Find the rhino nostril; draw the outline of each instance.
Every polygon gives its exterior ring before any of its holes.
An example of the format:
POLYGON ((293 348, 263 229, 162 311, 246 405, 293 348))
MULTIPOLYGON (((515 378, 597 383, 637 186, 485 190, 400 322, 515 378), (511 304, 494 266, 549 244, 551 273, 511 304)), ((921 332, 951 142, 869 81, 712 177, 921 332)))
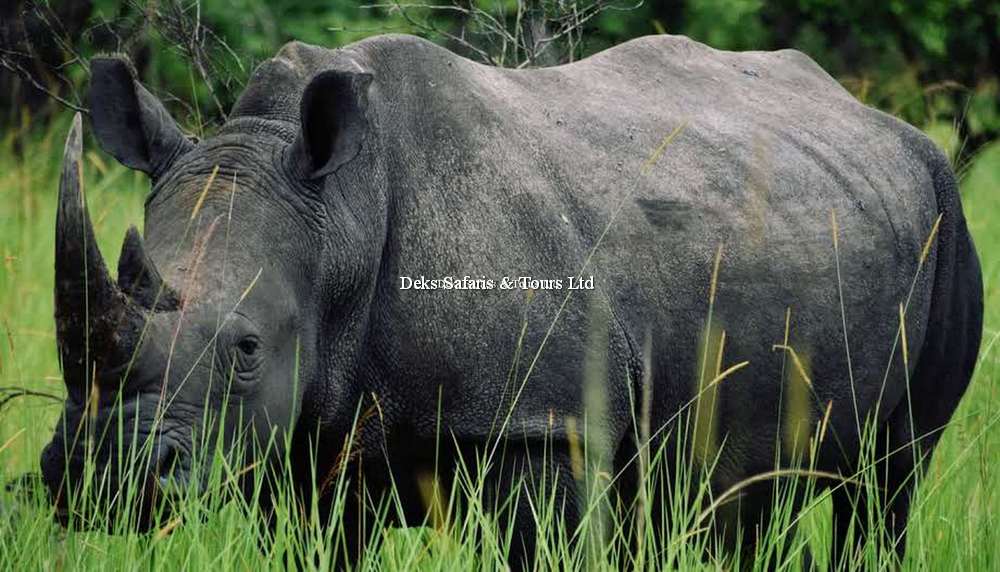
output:
POLYGON ((182 476, 185 470, 183 454, 178 448, 171 444, 163 443, 159 448, 155 465, 153 467, 153 474, 159 478, 169 478, 182 476))
POLYGON ((184 479, 175 474, 168 475, 162 475, 158 477, 157 484, 160 492, 166 499, 180 500, 183 496, 186 489, 186 483, 184 479))
POLYGON ((183 466, 181 455, 176 448, 165 443, 160 448, 154 472, 160 491, 170 496, 179 496, 187 486, 187 476, 183 466))
POLYGON ((168 476, 172 471, 179 458, 176 449, 172 446, 168 444, 162 444, 158 449, 154 470, 155 474, 159 476, 168 476))

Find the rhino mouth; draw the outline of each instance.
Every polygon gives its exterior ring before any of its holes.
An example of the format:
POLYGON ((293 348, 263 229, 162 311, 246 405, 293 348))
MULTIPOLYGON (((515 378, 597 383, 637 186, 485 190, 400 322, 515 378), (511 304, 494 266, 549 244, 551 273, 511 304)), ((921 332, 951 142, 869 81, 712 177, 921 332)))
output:
POLYGON ((180 441, 168 435, 155 437, 138 437, 136 441, 117 444, 109 440, 95 451, 79 444, 66 443, 66 439, 57 436, 43 451, 41 459, 42 477, 58 520, 62 525, 85 529, 108 526, 111 531, 123 521, 133 524, 132 528, 142 531, 158 525, 171 518, 175 508, 192 494, 201 494, 204 490, 193 479, 189 453, 180 441))

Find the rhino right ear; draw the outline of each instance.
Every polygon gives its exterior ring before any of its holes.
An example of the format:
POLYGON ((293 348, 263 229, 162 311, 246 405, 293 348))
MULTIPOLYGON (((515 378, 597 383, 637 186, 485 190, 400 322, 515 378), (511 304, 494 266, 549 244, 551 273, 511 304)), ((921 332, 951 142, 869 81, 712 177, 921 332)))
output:
POLYGON ((193 143, 187 139, 160 101, 142 86, 134 77, 131 66, 124 59, 112 57, 102 57, 91 60, 91 83, 89 93, 92 123, 98 141, 102 148, 126 166, 142 171, 155 178, 162 174, 174 159, 193 147, 193 143))

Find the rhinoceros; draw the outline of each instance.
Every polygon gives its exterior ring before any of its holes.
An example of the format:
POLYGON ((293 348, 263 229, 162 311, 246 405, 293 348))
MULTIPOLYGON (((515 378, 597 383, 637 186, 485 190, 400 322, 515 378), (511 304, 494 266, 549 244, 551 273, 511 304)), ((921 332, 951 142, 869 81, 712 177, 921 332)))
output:
MULTIPOLYGON (((948 159, 922 132, 855 99, 807 56, 795 50, 728 53, 679 36, 641 37, 568 65, 515 71, 479 65, 417 37, 381 34, 335 50, 292 42, 257 67, 224 124, 203 141, 186 135, 122 57, 94 58, 89 96, 93 134, 104 151, 150 178, 143 230, 127 232, 115 280, 102 260, 80 187, 81 121, 77 116, 67 139, 56 224, 55 319, 67 394, 64 411, 40 460, 44 478, 58 500, 80 487, 88 453, 100 474, 144 438, 154 437, 147 490, 192 480, 192 446, 209 413, 230 413, 215 431, 233 443, 239 434, 277 442, 269 454, 287 459, 296 477, 312 483, 349 462, 348 485, 375 498, 395 486, 404 516, 425 514, 416 475, 433 469, 447 485, 460 462, 499 449, 484 477, 492 501, 547 485, 569 530, 585 510, 573 448, 585 419, 599 419, 603 454, 622 500, 636 497, 640 448, 700 449, 719 492, 777 467, 797 467, 807 452, 816 473, 855 475, 866 425, 874 431, 885 526, 901 551, 913 484, 970 381, 981 338, 982 276, 948 159), (85 420, 105 429, 95 447, 77 446, 85 420), (683 416, 693 410, 712 417, 710 424, 683 416), (798 391, 799 412, 782 401, 798 391), (637 418, 650 429, 637 440, 637 418), (682 418, 692 431, 675 430, 682 418)), ((511 565, 531 564, 537 526, 529 503, 520 502, 500 527, 511 536, 511 565)), ((771 508, 771 486, 745 486, 737 511, 749 544, 771 508)), ((859 508, 840 486, 832 501, 839 543, 859 508)), ((367 533, 358 503, 349 503, 340 523, 355 542, 367 533)), ((688 456, 667 453, 670 470, 688 456)), ((653 512, 666 510, 664 498, 652 498, 653 512)))

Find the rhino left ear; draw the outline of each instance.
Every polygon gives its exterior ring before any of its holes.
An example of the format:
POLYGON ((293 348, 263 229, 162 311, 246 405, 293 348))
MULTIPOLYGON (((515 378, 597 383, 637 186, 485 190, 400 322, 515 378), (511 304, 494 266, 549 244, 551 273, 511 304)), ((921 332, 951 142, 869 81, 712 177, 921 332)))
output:
POLYGON ((361 149, 368 126, 365 114, 367 107, 367 92, 373 78, 371 74, 329 70, 317 74, 305 89, 301 100, 300 113, 301 126, 292 150, 293 167, 306 178, 317 179, 335 171, 356 156, 361 149))

